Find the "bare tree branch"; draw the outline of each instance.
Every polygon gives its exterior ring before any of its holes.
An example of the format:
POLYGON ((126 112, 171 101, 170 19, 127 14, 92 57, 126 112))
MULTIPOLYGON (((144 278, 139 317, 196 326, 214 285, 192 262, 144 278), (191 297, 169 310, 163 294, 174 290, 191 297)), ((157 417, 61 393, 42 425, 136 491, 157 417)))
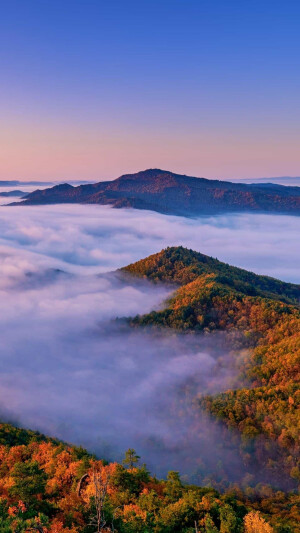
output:
MULTIPOLYGON (((110 475, 105 472, 104 467, 100 472, 93 469, 92 480, 93 485, 95 494, 94 495, 96 514, 91 520, 90 525, 95 526, 95 533, 100 533, 105 530, 106 522, 104 511, 104 506, 110 479, 110 475)), ((106 530, 109 531, 109 529, 106 530)))

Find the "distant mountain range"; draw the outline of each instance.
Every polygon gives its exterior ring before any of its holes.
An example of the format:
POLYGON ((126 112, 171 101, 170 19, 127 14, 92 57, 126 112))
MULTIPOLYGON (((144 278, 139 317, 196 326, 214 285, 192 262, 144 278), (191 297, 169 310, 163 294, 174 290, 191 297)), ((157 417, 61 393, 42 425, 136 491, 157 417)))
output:
POLYGON ((280 213, 300 215, 300 187, 291 187, 275 184, 246 184, 192 177, 158 169, 149 169, 133 174, 126 174, 114 180, 76 186, 68 184, 62 184, 42 190, 37 190, 27 195, 18 205, 32 205, 70 203, 82 203, 108 205, 118 208, 127 207, 152 210, 162 213, 190 216, 231 212, 280 213))
POLYGON ((25 195, 26 193, 24 191, 18 190, 11 190, 13 191, 8 191, 0 192, 0 196, 3 197, 20 197, 25 195))
MULTIPOLYGON (((1 187, 32 186, 36 186, 34 187, 41 186, 45 187, 48 186, 54 186, 62 182, 58 180, 50 181, 33 181, 11 180, 0 180, 0 189, 1 187)), ((71 180, 70 183, 77 185, 85 183, 89 183, 88 181, 84 180, 71 180)))
POLYGON ((53 182, 34 181, 30 181, 10 180, 0 180, 0 187, 7 187, 26 186, 47 186, 53 185, 53 182))
POLYGON ((296 186, 300 187, 300 177, 294 176, 273 176, 275 177, 271 177, 249 178, 244 178, 241 180, 233 178, 231 179, 227 179, 226 177, 226 181, 241 182, 247 184, 277 184, 287 186, 291 186, 295 187, 296 186))

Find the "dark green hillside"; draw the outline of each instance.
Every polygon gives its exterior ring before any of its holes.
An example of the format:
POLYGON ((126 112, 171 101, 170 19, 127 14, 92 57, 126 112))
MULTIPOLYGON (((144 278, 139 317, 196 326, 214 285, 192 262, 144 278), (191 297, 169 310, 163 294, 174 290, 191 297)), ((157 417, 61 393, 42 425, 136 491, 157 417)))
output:
POLYGON ((300 285, 288 283, 266 276, 258 275, 240 268, 229 265, 216 259, 194 251, 181 247, 171 247, 128 266, 121 269, 121 271, 130 273, 136 276, 143 277, 156 281, 163 281, 183 285, 195 280, 198 277, 204 274, 214 274, 214 278, 215 282, 229 287, 250 296, 260 295, 268 298, 277 299, 288 303, 299 304, 300 300, 300 285))
POLYGON ((8 423, 0 423, 0 445, 14 446, 17 445, 23 445, 27 446, 30 442, 48 442, 59 443, 58 439, 49 438, 42 434, 36 431, 27 430, 20 428, 8 423))

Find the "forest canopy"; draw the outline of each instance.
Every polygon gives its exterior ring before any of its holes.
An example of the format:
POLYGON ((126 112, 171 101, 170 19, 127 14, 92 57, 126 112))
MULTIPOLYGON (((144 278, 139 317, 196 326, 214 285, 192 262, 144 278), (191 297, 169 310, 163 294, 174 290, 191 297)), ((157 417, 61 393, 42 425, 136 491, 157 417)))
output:
POLYGON ((95 457, 82 448, 70 445, 42 434, 5 423, 0 423, 0 530, 4 533, 37 531, 41 533, 131 533, 135 532, 148 533, 290 533, 300 531, 299 498, 296 493, 300 478, 299 462, 299 389, 300 331, 299 286, 242 270, 191 250, 178 247, 165 250, 118 271, 121 276, 146 278, 155 283, 166 283, 175 289, 163 309, 125 320, 133 328, 147 327, 149 331, 166 328, 199 338, 210 336, 217 341, 220 331, 224 341, 238 361, 239 375, 234 388, 215 395, 199 395, 196 406, 229 431, 238 446, 239 452, 248 473, 239 484, 205 478, 202 483, 194 485, 183 479, 177 471, 171 471, 163 481, 150 474, 136 450, 129 448, 122 463, 110 462, 95 457), (259 470, 266 482, 256 482, 254 468, 259 470), (242 351, 246 355, 241 362, 238 355, 242 351))

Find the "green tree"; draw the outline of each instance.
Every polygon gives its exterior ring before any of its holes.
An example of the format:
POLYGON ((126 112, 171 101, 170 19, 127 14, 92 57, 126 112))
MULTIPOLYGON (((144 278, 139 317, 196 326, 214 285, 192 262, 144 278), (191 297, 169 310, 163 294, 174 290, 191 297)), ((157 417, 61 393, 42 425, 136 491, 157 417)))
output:
POLYGON ((233 509, 230 504, 226 504, 220 508, 220 533, 236 533, 240 532, 239 521, 234 510, 233 509))
POLYGON ((15 496, 22 500, 28 507, 36 507, 37 495, 44 495, 47 477, 44 471, 40 469, 38 464, 35 460, 30 462, 19 462, 15 464, 11 474, 14 481, 14 485, 10 489, 11 496, 15 496))
POLYGON ((169 497, 171 501, 175 501, 181 497, 183 492, 183 486, 180 477, 179 472, 175 471, 169 471, 167 476, 166 491, 167 496, 169 497))
POLYGON ((125 453, 125 457, 123 461, 123 464, 129 468, 131 469, 135 467, 138 464, 140 457, 141 456, 137 455, 136 450, 132 448, 129 448, 125 453))
POLYGON ((209 514, 207 514, 205 518, 205 533, 219 533, 219 531, 217 527, 215 526, 213 521, 209 514))

